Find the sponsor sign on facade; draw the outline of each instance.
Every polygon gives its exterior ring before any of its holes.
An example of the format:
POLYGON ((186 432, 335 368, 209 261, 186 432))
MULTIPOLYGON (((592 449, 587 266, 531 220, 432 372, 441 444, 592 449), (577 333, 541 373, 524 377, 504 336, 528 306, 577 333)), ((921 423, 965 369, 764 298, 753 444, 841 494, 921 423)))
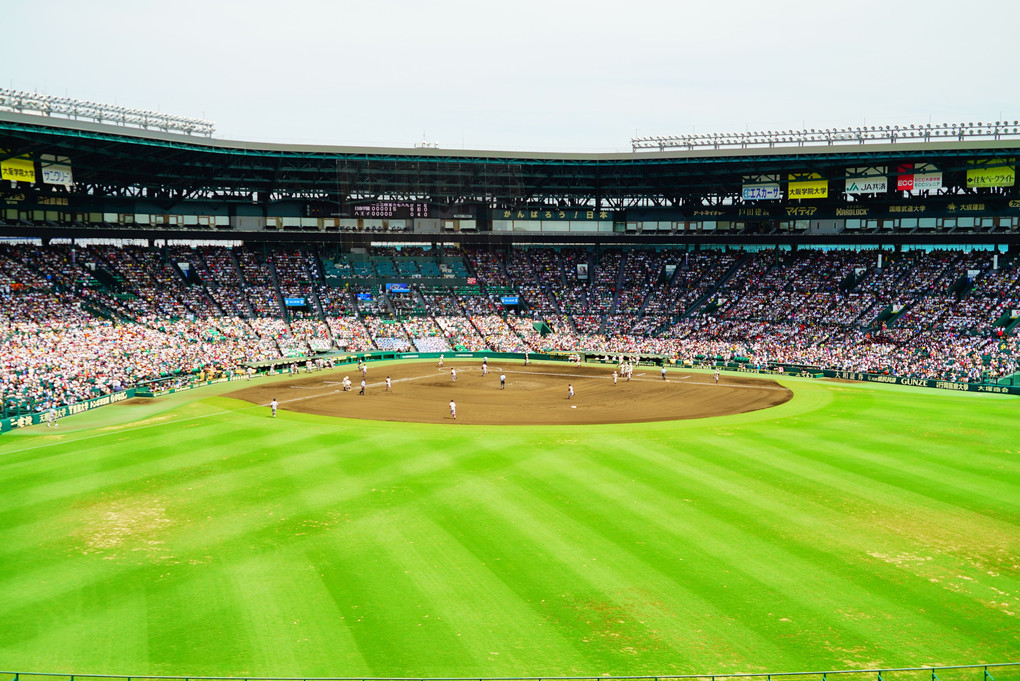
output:
POLYGON ((828 181, 821 178, 817 173, 810 173, 806 174, 790 174, 788 177, 788 199, 823 199, 828 197, 828 181))
POLYGON ((746 201, 763 200, 776 200, 782 198, 781 186, 777 183, 767 183, 769 184, 742 185, 742 199, 746 201))

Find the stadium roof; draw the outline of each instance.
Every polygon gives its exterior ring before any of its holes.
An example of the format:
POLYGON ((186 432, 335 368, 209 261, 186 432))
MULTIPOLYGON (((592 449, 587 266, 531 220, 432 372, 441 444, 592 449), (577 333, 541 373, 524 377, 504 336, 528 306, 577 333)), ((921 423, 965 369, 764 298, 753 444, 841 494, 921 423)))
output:
MULTIPOLYGON (((984 139, 792 146, 768 148, 706 148, 616 153, 562 153, 423 148, 408 149, 259 143, 209 138, 12 112, 0 112, 0 167, 18 157, 67 164, 73 172, 73 182, 62 184, 0 182, 0 207, 15 205, 20 211, 60 204, 64 215, 101 214, 166 214, 197 215, 260 210, 262 216, 349 216, 359 205, 401 200, 475 212, 481 229, 511 209, 583 209, 599 211, 615 224, 655 220, 727 221, 749 234, 770 232, 803 217, 831 219, 849 215, 876 218, 929 217, 952 215, 1020 215, 1020 203, 1013 177, 1020 139, 984 139), (815 178, 826 180, 827 193, 810 199, 792 198, 789 192, 774 201, 751 201, 743 187, 815 178), (897 191, 897 173, 917 171, 938 174, 937 190, 914 192, 897 191), (844 191, 844 181, 865 175, 889 179, 888 189, 869 195, 844 191), (967 179, 975 167, 1005 170, 1010 179, 1001 186, 973 186, 967 179)), ((56 227, 69 228, 78 218, 58 218, 56 227)), ((557 236, 527 236, 536 241, 555 241, 557 236)), ((511 233, 492 240, 510 241, 523 235, 511 233)), ((644 235, 646 244, 669 237, 644 235)), ((689 238, 722 241, 717 234, 689 238)), ((1007 240, 1015 240, 1017 229, 1011 226, 1007 240)), ((796 235, 782 235, 781 239, 796 243, 796 235)), ((602 235, 595 237, 603 241, 624 237, 602 235)))
POLYGON ((269 144, 205 138, 0 111, 0 149, 7 149, 7 156, 49 154, 71 158, 75 182, 95 194, 136 195, 139 189, 168 192, 179 199, 196 198, 224 192, 261 192, 277 198, 309 198, 311 192, 331 201, 408 198, 445 203, 479 201, 496 205, 523 205, 559 201, 621 209, 638 205, 677 205, 737 191, 747 176, 816 173, 830 180, 846 179, 848 166, 927 163, 950 175, 964 171, 970 161, 995 159, 1017 153, 1020 140, 909 142, 875 145, 678 150, 655 152, 595 154, 528 153, 424 148, 408 149, 269 144))

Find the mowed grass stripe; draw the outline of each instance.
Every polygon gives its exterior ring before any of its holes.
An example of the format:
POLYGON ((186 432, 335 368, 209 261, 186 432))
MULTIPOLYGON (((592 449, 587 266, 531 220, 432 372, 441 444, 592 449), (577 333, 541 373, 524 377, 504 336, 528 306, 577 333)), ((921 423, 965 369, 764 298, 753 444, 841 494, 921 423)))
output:
POLYGON ((846 447, 855 455, 838 457, 862 472, 867 470, 866 463, 884 466, 887 472, 902 471, 901 479, 906 483, 916 481, 933 490, 960 491, 960 501, 993 495, 998 503, 1017 503, 1016 487, 1020 479, 1020 459, 1011 455, 1012 434, 1000 425, 1013 413, 1000 402, 989 403, 986 413, 976 409, 972 401, 961 396, 953 400, 928 400, 934 408, 923 412, 915 405, 910 411, 886 409, 879 414, 856 414, 857 420, 822 419, 811 432, 804 432, 801 437, 829 437, 829 446, 815 451, 839 453, 846 447), (960 413, 973 414, 961 422, 960 413))
MULTIPOLYGON (((70 571, 59 584, 73 587, 55 593, 31 611, 8 610, 5 602, 2 634, 0 638, 0 655, 8 666, 39 670, 66 669, 72 668, 93 673, 150 667, 148 644, 148 618, 143 583, 119 580, 108 589, 96 589, 91 582, 70 571)), ((4 601, 11 592, 0 585, 4 601)), ((57 576, 54 572, 46 572, 47 577, 57 576)))
MULTIPOLYGON (((371 536, 371 540, 359 542, 344 557, 330 565, 335 600, 345 603, 356 617, 350 624, 368 664, 366 673, 372 674, 381 668, 407 674, 415 668, 423 675, 480 675, 525 664, 540 650, 562 650, 562 643, 551 628, 542 629, 542 622, 505 590, 486 563, 475 558, 445 529, 431 522, 409 504, 352 524, 349 532, 371 536), (369 572, 359 567, 367 563, 375 567, 369 572), (421 650, 435 651, 423 660, 421 650)), ((336 548, 343 551, 342 540, 336 548)))
MULTIPOLYGON (((717 652, 741 647, 768 650, 773 644, 739 628, 713 599, 705 599, 684 582, 677 582, 658 565, 635 553, 632 542, 624 542, 611 531, 593 522, 591 508, 578 508, 564 488, 559 488, 552 503, 535 491, 539 486, 533 479, 526 484, 500 485, 474 484, 483 488, 474 491, 462 485, 453 491, 449 505, 454 508, 469 502, 459 495, 486 500, 472 512, 483 532, 461 529, 461 541, 473 546, 472 551, 497 568, 510 587, 524 600, 541 605, 551 623, 562 629, 562 635, 585 650, 593 668, 602 673, 618 673, 629 666, 634 654, 656 659, 658 664, 670 669, 683 665, 691 651, 708 639, 717 652), (711 613, 696 624, 707 632, 704 637, 678 635, 677 622, 694 622, 694 613, 711 613)), ((459 531, 451 522, 451 532, 459 531)))
POLYGON ((331 585, 326 582, 327 570, 339 557, 332 554, 324 564, 321 551, 305 552, 289 546, 284 549, 244 557, 227 565, 223 572, 235 597, 238 629, 244 633, 243 646, 239 646, 233 659, 219 656, 222 668, 238 670, 236 674, 253 675, 264 674, 266 670, 277 670, 284 676, 329 675, 339 668, 368 668, 350 631, 351 611, 342 609, 332 596, 331 585), (267 646, 265 641, 275 641, 279 645, 267 646))
MULTIPOLYGON (((264 436, 258 442, 235 440, 235 447, 223 449, 208 446, 208 438, 184 443, 186 447, 160 451, 154 448, 143 450, 144 461, 119 451, 123 446, 85 453, 80 456, 100 462, 89 464, 90 469, 100 469, 76 479, 70 471, 63 479, 49 483, 40 483, 39 498, 29 490, 23 494, 26 502, 12 512, 5 510, 5 529, 0 532, 0 539, 12 539, 12 535, 30 533, 35 539, 33 552, 45 547, 45 539, 66 543, 67 538, 77 536, 81 521, 96 521, 95 514, 113 514, 134 509, 141 505, 170 511, 165 521, 173 526, 183 514, 183 521, 189 523, 196 519, 189 512, 178 513, 177 509, 198 505, 204 508, 202 516, 214 517, 219 509, 228 508, 242 495, 241 488, 248 487, 252 496, 258 496, 271 477, 265 468, 279 465, 273 453, 295 439, 279 435, 271 441, 264 436), (229 503, 216 506, 216 497, 229 503)), ((0 555, 4 554, 7 547, 17 545, 12 541, 0 542, 0 555)), ((14 494, 7 504, 15 503, 14 494)))
MULTIPOLYGON (((814 622, 826 619, 847 600, 860 604, 860 612, 883 612, 897 619, 917 613, 905 610, 894 599, 873 597, 878 580, 868 572, 863 575, 846 574, 845 557, 835 557, 818 547, 826 544, 825 534, 813 535, 801 544, 789 533, 784 521, 788 518, 795 523, 796 509, 787 509, 785 514, 771 518, 756 503, 758 492, 735 493, 728 482, 725 491, 704 494, 702 499, 686 499, 688 520, 672 524, 686 510, 670 508, 674 495, 660 495, 648 489, 636 489, 623 511, 612 500, 593 493, 600 485, 587 484, 589 508, 597 515, 589 522, 594 526, 626 532, 636 527, 646 527, 647 537, 667 538, 644 557, 650 562, 664 561, 663 571, 672 573, 689 588, 704 581, 708 593, 718 590, 720 580, 728 582, 723 588, 733 588, 733 594, 742 594, 732 605, 743 621, 750 622, 755 614, 764 633, 776 633, 778 621, 800 623, 780 626, 788 637, 795 626, 806 627, 797 637, 796 646, 821 643, 810 640, 814 622), (815 595, 807 601, 801 597, 806 591, 815 595), (703 573, 694 566, 712 566, 703 573), (752 595, 754 604, 748 607, 747 595, 752 595), (659 518, 670 518, 669 524, 660 523, 659 518), (670 571, 671 559, 677 567, 670 571)), ((841 628, 827 627, 824 636, 850 650, 882 630, 882 625, 848 618, 841 628)), ((640 534, 629 537, 626 545, 652 543, 639 540, 640 534)), ((943 626, 931 622, 922 639, 943 626)), ((715 595, 715 604, 729 602, 725 595, 715 595)), ((613 480, 604 487, 614 493, 619 487, 613 480)), ((565 466, 564 476, 572 476, 576 468, 565 466)), ((688 489, 680 493, 700 497, 699 492, 688 489)), ((568 483, 556 489, 577 487, 568 483)))
MULTIPOLYGON (((956 465, 943 446, 901 465, 897 448, 918 440, 894 416, 904 393, 861 389, 851 397, 824 384, 807 384, 794 401, 773 410, 695 422, 585 428, 460 428, 360 422, 254 409, 174 423, 181 414, 232 407, 235 401, 217 397, 164 413, 167 423, 130 432, 154 434, 85 452, 85 461, 46 454, 66 445, 37 449, 43 472, 26 463, 24 452, 0 461, 0 474, 17 469, 20 488, 17 497, 0 501, 0 540, 12 543, 0 579, 1 651, 23 668, 42 668, 30 661, 63 660, 76 669, 161 673, 405 676, 636 673, 864 666, 1010 657, 1020 646, 1008 605, 1015 600, 1017 569, 1005 562, 1018 535, 1007 475, 994 495, 967 502, 979 477, 972 462, 956 465), (163 507, 172 524, 87 554, 59 538, 69 525, 88 519, 77 509, 108 510, 110 497, 142 510, 163 507), (944 497, 930 493, 931 482, 958 475, 966 482, 944 497), (57 628, 73 643, 47 659, 57 628), (118 667, 111 654, 117 635, 131 648, 118 667), (996 548, 998 574, 991 576, 981 548, 996 548), (853 440, 865 419, 874 432, 853 440), (86 622, 114 633, 93 634, 86 622)), ((974 422, 1003 433, 1010 422, 1004 402, 951 398, 909 410, 915 420, 948 406, 981 414, 974 422)), ((939 443, 966 443, 967 420, 935 417, 931 436, 939 443)))

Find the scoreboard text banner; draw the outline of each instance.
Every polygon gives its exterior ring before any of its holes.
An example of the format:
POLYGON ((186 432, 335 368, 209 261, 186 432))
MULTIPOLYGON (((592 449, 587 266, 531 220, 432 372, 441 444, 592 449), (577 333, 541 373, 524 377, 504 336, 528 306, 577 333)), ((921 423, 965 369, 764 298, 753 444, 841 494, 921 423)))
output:
POLYGON ((1009 187, 1014 186, 1015 180, 1015 165, 996 165, 984 167, 971 168, 966 171, 967 188, 985 187, 1009 187))
POLYGON ((769 183, 767 184, 753 184, 755 185, 746 184, 742 185, 742 200, 774 200, 783 198, 779 183, 769 183))
POLYGON ((33 183, 36 182, 36 176, 35 165, 33 161, 26 157, 14 157, 0 161, 0 179, 7 180, 33 183))
POLYGON ((802 175, 792 174, 788 175, 788 199, 823 199, 828 197, 828 181, 822 178, 815 173, 801 174, 802 175))

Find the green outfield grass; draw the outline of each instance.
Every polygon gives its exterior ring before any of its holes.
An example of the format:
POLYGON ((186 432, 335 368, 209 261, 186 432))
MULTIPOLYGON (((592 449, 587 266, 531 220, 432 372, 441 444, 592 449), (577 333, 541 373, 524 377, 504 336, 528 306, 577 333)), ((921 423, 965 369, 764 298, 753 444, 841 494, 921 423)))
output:
POLYGON ((366 422, 287 413, 270 420, 267 409, 217 395, 225 386, 186 393, 147 405, 116 405, 64 420, 56 433, 41 426, 0 436, 0 667, 8 670, 188 675, 458 676, 613 675, 812 670, 1020 660, 1020 447, 1017 398, 784 378, 795 399, 769 411, 695 421, 584 427, 484 427, 366 422))

